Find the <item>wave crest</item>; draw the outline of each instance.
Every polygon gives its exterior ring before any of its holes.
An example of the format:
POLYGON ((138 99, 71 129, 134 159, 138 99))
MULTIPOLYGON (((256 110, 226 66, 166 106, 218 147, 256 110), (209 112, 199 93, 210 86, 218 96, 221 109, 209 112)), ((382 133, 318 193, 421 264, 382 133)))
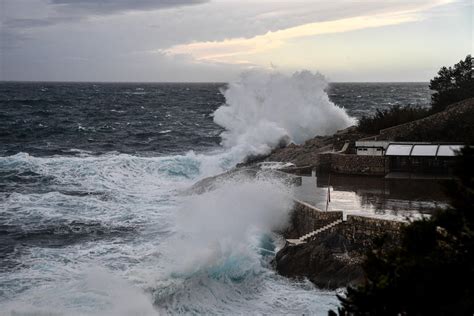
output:
POLYGON ((299 144, 315 136, 332 134, 338 130, 354 124, 355 120, 349 116, 343 108, 339 107, 330 101, 326 91, 328 83, 322 74, 303 70, 290 76, 277 72, 258 71, 247 72, 242 74, 239 81, 230 84, 223 93, 227 103, 214 111, 214 122, 226 129, 221 135, 223 147, 232 148, 243 156, 267 154, 274 148, 280 145, 282 139, 286 138, 290 141, 299 144))

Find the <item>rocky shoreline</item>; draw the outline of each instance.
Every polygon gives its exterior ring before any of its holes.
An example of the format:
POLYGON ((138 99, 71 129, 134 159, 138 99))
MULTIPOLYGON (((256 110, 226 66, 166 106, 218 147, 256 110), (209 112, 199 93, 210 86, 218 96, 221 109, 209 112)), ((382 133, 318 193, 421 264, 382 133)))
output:
MULTIPOLYGON (((399 222, 356 216, 348 216, 347 220, 312 239, 304 243, 296 245, 287 242, 277 253, 272 263, 279 274, 293 278, 307 278, 320 288, 333 289, 360 284, 365 278, 362 266, 365 257, 369 251, 385 251, 399 244, 403 223, 399 222)), ((282 171, 293 173, 320 168, 327 156, 332 157, 357 159, 354 146, 355 141, 362 139, 417 140, 434 141, 442 141, 442 139, 425 139, 430 135, 429 131, 438 131, 432 135, 452 135, 448 130, 452 129, 453 124, 463 127, 463 129, 471 131, 474 114, 474 97, 449 107, 444 111, 422 119, 380 131, 380 135, 369 135, 358 132, 355 126, 344 129, 331 136, 318 136, 300 145, 290 144, 288 146, 275 149, 268 155, 250 158, 240 164, 233 170, 222 175, 202 180, 191 189, 196 192, 202 192, 212 188, 222 178, 237 177, 242 175, 256 177, 260 171, 259 162, 282 162, 291 163, 295 166, 282 171)), ((311 210, 302 210, 302 205, 296 205, 289 225, 281 234, 286 239, 298 238, 327 224, 330 216, 342 216, 342 214, 328 214, 337 212, 326 212, 311 210)), ((329 170, 333 172, 364 174, 364 170, 357 170, 353 162, 348 168, 329 170)))
MULTIPOLYGON (((360 216, 348 215, 344 221, 310 239, 305 243, 295 244, 287 242, 283 248, 278 251, 273 262, 275 269, 282 275, 294 278, 307 278, 320 288, 333 289, 358 284, 364 280, 364 273, 361 265, 368 251, 375 249, 379 251, 384 251, 399 244, 401 230, 405 223, 401 222, 360 216)), ((325 226, 344 217, 343 212, 325 212, 317 209, 308 204, 296 201, 292 213, 289 225, 286 230, 280 233, 287 239, 293 239, 325 226)))
POLYGON ((355 153, 355 149, 354 145, 355 141, 364 139, 379 140, 404 141, 447 142, 465 142, 469 141, 474 133, 472 122, 474 121, 474 98, 470 98, 448 106, 445 110, 431 115, 421 119, 384 129, 380 131, 378 135, 367 134, 359 132, 355 125, 337 132, 333 135, 323 136, 317 136, 309 140, 302 144, 298 145, 292 143, 285 147, 277 148, 267 155, 258 157, 252 157, 237 166, 251 166, 263 161, 268 161, 289 162, 299 166, 310 166, 317 167, 322 153, 351 154, 355 153), (345 148, 345 144, 349 145, 345 148))
POLYGON ((335 289, 346 286, 359 284, 364 278, 364 274, 361 265, 363 260, 363 256, 360 252, 352 249, 351 242, 336 232, 333 232, 321 238, 298 246, 286 245, 277 253, 274 262, 274 266, 277 272, 285 277, 298 278, 306 277, 318 287, 328 289, 335 289))
MULTIPOLYGON (((306 277, 320 288, 333 289, 359 284, 364 281, 364 273, 361 265, 368 251, 383 251, 398 244, 401 225, 397 224, 383 224, 380 233, 371 234, 371 225, 377 227, 381 222, 361 226, 361 230, 366 229, 368 233, 363 243, 350 237, 353 232, 348 231, 348 225, 331 229, 330 231, 308 242, 297 245, 286 244, 277 254, 273 262, 276 270, 282 275, 294 278, 306 277)), ((321 167, 322 159, 327 152, 329 157, 338 156, 356 156, 342 154, 349 153, 354 153, 354 141, 362 139, 377 139, 400 141, 464 141, 464 134, 453 130, 453 126, 457 126, 468 134, 472 129, 472 119, 474 115, 474 97, 449 106, 446 110, 419 120, 392 127, 381 131, 379 135, 366 135, 361 133, 353 126, 329 136, 322 136, 316 137, 300 145, 291 144, 284 148, 275 149, 270 155, 253 160, 245 165, 253 164, 257 161, 277 161, 294 163, 297 168, 303 166, 316 168, 321 167), (344 153, 340 154, 345 146, 344 153)), ((281 234, 286 238, 298 238, 312 229, 308 227, 308 217, 297 215, 300 210, 296 206, 289 228, 281 234)), ((363 174, 354 167, 356 163, 349 166, 355 170, 348 170, 353 174, 363 174)), ((336 168, 333 172, 348 172, 347 168, 340 170, 336 168)), ((323 224, 325 220, 318 220, 323 224)))

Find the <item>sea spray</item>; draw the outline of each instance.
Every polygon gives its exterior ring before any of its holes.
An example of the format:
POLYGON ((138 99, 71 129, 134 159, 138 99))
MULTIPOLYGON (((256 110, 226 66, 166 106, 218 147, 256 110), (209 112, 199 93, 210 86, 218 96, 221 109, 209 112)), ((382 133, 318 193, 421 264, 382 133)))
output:
POLYGON ((78 274, 78 279, 71 281, 62 283, 60 287, 43 287, 38 291, 29 291, 28 296, 21 300, 10 302, 4 305, 0 305, 0 315, 29 315, 33 316, 56 315, 65 315, 78 316, 82 315, 101 316, 126 316, 131 315, 156 316, 160 315, 153 305, 152 297, 131 284, 116 274, 99 267, 87 266, 83 266, 78 274), (70 308, 77 304, 81 304, 81 312, 70 308), (38 304, 39 301, 44 304, 38 304))
POLYGON ((272 149, 281 144, 282 139, 286 138, 290 141, 298 144, 318 135, 329 135, 356 122, 344 110, 330 101, 326 91, 328 84, 323 75, 306 71, 297 72, 290 76, 277 72, 268 72, 260 70, 254 70, 242 74, 239 81, 229 84, 228 88, 223 92, 227 103, 214 111, 214 121, 226 130, 221 134, 222 140, 222 145, 242 158, 248 155, 257 155, 268 154, 272 149))
POLYGON ((260 250, 272 251, 268 246, 274 242, 270 237, 273 230, 282 228, 288 221, 288 216, 292 205, 291 190, 276 178, 264 177, 253 179, 243 177, 239 179, 233 177, 229 182, 221 182, 219 187, 198 195, 193 195, 187 198, 179 209, 177 215, 176 235, 167 244, 162 254, 167 267, 163 272, 162 278, 156 280, 157 286, 152 290, 156 304, 164 313, 220 314, 270 314, 276 311, 292 314, 325 314, 335 300, 333 293, 316 290, 309 282, 298 283, 277 275, 270 267, 270 256, 260 250))
POLYGON ((178 239, 172 244, 170 257, 179 258, 172 268, 172 272, 189 273, 202 269, 218 266, 230 258, 243 257, 251 257, 258 264, 255 249, 259 245, 255 243, 255 236, 261 236, 281 227, 287 223, 288 215, 292 205, 291 193, 290 189, 277 179, 252 179, 245 177, 235 178, 222 182, 218 188, 199 195, 192 195, 186 199, 177 214, 177 223, 178 239))
MULTIPOLYGON (((297 112, 309 104, 310 97, 298 96, 302 91, 314 96, 314 88, 297 88, 297 80, 282 75, 257 73, 255 78, 250 74, 224 92, 228 102, 214 116, 227 130, 223 135, 223 148, 208 148, 208 152, 167 155, 159 151, 145 157, 114 152, 96 154, 82 151, 80 155, 61 155, 38 157, 34 155, 18 153, 12 156, 0 157, 0 172, 17 175, 28 182, 20 181, 6 194, 0 194, 1 206, 13 245, 8 263, 19 268, 0 275, 2 310, 14 312, 64 314, 68 315, 129 313, 153 314, 155 308, 165 313, 204 314, 324 314, 336 300, 332 293, 321 292, 308 283, 299 284, 279 276, 269 267, 260 248, 266 248, 271 231, 285 223, 291 205, 290 190, 277 180, 241 178, 225 182, 200 195, 183 196, 179 194, 198 180, 227 170, 248 155, 265 153, 277 146, 285 135, 295 143, 324 132, 324 127, 312 130, 318 121, 307 122, 307 114, 297 112), (249 85, 243 92, 251 102, 247 105, 238 103, 233 95, 240 83, 249 85), (254 96, 251 80, 263 95, 254 96), (235 113, 238 124, 234 127, 232 117, 235 113), (98 273, 90 271, 90 267, 99 269, 98 273), (279 94, 284 87, 290 92, 279 94), (290 101, 283 103, 282 95, 290 101)), ((183 152, 193 148, 184 147, 183 152)))
MULTIPOLYGON (((163 293, 162 289, 157 291, 157 304, 164 306, 172 306, 171 310, 187 311, 187 304, 173 305, 177 301, 182 302, 185 296, 195 311, 209 311, 209 304, 201 304, 213 297, 217 300, 212 304, 220 313, 224 312, 227 304, 243 293, 239 299, 246 300, 260 291, 257 280, 268 277, 269 269, 262 264, 262 254, 259 250, 267 236, 287 223, 292 204, 291 189, 275 178, 252 178, 243 176, 230 178, 226 181, 219 182, 209 190, 187 197, 177 212, 176 233, 175 238, 169 242, 165 256, 169 262, 167 271, 172 279, 179 280, 163 293)), ((239 82, 233 83, 223 92, 227 103, 214 112, 214 121, 226 129, 221 135, 224 150, 216 156, 220 162, 226 161, 234 164, 249 156, 266 154, 276 147, 282 145, 282 141, 300 143, 317 135, 328 135, 355 122, 345 112, 330 101, 325 91, 327 83, 322 75, 303 71, 290 76, 277 73, 254 71, 243 74, 239 82)))

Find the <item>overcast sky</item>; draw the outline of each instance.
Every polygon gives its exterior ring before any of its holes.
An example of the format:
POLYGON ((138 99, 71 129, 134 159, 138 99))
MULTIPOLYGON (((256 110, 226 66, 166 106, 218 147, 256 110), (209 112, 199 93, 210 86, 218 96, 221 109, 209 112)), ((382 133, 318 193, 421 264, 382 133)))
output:
POLYGON ((286 73, 304 69, 323 72, 331 81, 428 81, 437 71, 440 66, 452 64, 472 52, 473 15, 472 0, 322 0, 316 1, 302 0, 120 0, 0 0, 0 80, 91 81, 231 81, 241 72, 254 67, 275 68, 286 73))

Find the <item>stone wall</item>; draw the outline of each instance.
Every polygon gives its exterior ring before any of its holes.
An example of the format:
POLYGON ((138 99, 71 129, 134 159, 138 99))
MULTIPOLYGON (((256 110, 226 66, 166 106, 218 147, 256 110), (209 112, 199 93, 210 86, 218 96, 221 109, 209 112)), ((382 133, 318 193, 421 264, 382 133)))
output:
POLYGON ((298 238, 309 232, 310 232, 327 225, 337 220, 342 219, 343 213, 339 211, 335 212, 328 212, 322 211, 305 203, 302 203, 297 201, 294 206, 290 221, 290 226, 288 230, 284 232, 285 238, 298 238))
MULTIPOLYGON (((389 244, 397 244, 400 240, 401 229, 405 224, 404 222, 352 215, 348 215, 346 219, 343 223, 337 225, 321 234, 318 234, 315 239, 322 238, 331 233, 336 233, 345 238, 351 244, 354 249, 360 249, 363 251, 373 245, 374 240, 381 237, 386 238, 389 244)), ((343 212, 338 211, 334 212, 328 212, 322 211, 308 204, 296 201, 292 214, 290 226, 284 234, 287 239, 295 239, 324 226, 337 220, 343 219, 343 212)))
POLYGON ((316 157, 314 164, 319 168, 330 169, 333 153, 319 153, 321 154, 317 154, 316 157))
POLYGON ((348 215, 346 220, 340 228, 339 232, 350 242, 359 249, 365 249, 372 246, 374 239, 383 237, 386 238, 389 244, 396 244, 400 242, 401 228, 406 224, 403 222, 359 216, 348 215))
MULTIPOLYGON (((370 249, 376 249, 380 251, 396 246, 400 239, 401 228, 404 224, 400 222, 357 216, 347 216, 347 220, 320 234, 310 241, 296 245, 288 243, 276 253, 274 264, 277 271, 282 275, 289 277, 307 278, 320 288, 335 289, 348 286, 356 286, 364 282, 365 276, 361 265, 370 249), (387 242, 382 245, 373 242, 379 237, 384 237, 387 242)), ((342 212, 324 212, 304 203, 297 203, 294 208, 292 226, 284 237, 293 239, 298 238, 329 221, 334 221, 342 218, 342 212)))
POLYGON ((381 156, 366 156, 351 154, 323 153, 319 155, 318 166, 335 173, 359 175, 385 175, 385 157, 381 156))

